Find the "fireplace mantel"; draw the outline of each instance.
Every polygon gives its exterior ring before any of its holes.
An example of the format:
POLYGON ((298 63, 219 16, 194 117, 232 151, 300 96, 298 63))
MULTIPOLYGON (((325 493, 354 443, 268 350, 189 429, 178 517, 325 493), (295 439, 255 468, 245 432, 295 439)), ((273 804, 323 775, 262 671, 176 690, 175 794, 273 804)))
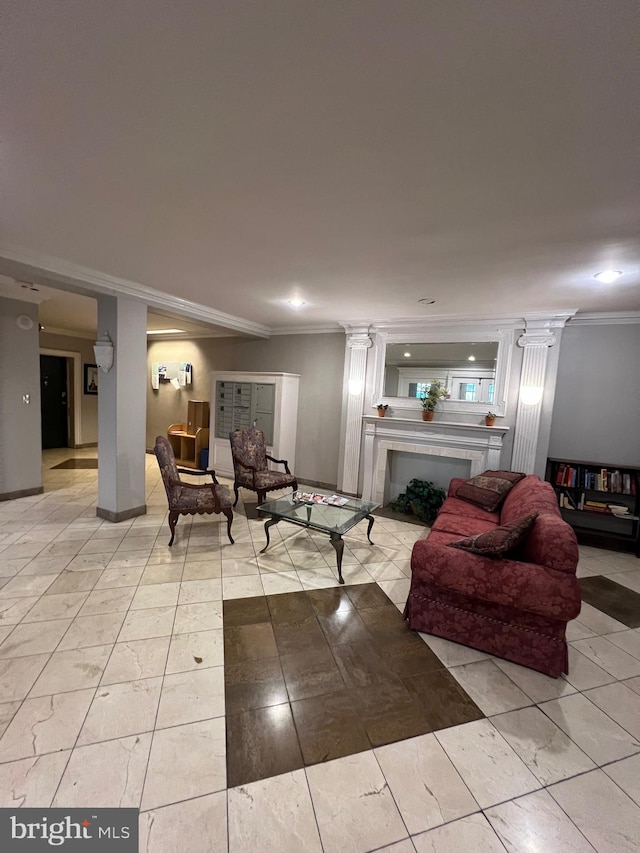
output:
POLYGON ((437 420, 426 422, 413 418, 381 417, 364 415, 363 498, 383 504, 387 474, 387 454, 394 451, 469 460, 471 477, 488 468, 499 468, 500 458, 504 437, 510 428, 503 426, 488 427, 484 425, 437 420))

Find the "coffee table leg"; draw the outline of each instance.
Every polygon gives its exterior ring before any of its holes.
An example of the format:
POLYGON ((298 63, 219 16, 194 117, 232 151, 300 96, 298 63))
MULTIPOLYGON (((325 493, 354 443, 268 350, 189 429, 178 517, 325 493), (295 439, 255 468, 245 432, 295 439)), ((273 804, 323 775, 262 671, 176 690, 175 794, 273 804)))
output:
POLYGON ((260 552, 261 554, 265 552, 269 546, 270 542, 269 528, 277 523, 281 520, 279 518, 271 517, 265 522, 264 526, 266 538, 266 544, 264 548, 260 552))
POLYGON ((367 538, 370 543, 370 544, 374 544, 370 538, 370 533, 372 529, 375 520, 373 516, 369 515, 365 516, 367 517, 365 518, 369 520, 369 523, 367 531, 367 538))
POLYGON ((344 543, 340 534, 330 533, 330 541, 336 552, 337 560, 337 565, 340 585, 345 583, 343 578, 341 569, 343 552, 344 548, 344 543))

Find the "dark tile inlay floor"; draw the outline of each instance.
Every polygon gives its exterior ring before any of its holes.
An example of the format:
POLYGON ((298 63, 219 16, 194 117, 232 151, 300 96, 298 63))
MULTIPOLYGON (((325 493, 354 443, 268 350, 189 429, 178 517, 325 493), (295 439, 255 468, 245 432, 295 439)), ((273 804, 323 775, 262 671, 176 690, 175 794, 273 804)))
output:
POLYGON ((595 576, 579 579, 583 600, 615 619, 632 628, 640 628, 640 593, 634 591, 603 576, 595 576))
POLYGON ((408 629, 396 607, 375 583, 223 601, 228 785, 232 787, 476 719, 485 716, 417 634, 408 629))
POLYGON ((98 459, 94 458, 75 458, 66 460, 56 465, 52 466, 50 470, 63 469, 98 469, 98 459))

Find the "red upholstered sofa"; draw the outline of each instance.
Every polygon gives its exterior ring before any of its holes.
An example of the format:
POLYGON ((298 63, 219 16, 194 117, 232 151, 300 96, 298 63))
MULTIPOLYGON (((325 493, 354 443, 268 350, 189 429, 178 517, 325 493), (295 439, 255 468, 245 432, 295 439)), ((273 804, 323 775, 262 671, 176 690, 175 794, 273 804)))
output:
POLYGON ((565 635, 566 623, 578 615, 581 603, 579 586, 575 575, 578 561, 578 547, 573 529, 561 517, 553 488, 534 475, 527 475, 511 489, 498 512, 490 513, 476 505, 455 497, 458 488, 464 481, 456 478, 451 481, 449 493, 427 538, 414 543, 411 562, 412 574, 410 591, 404 613, 410 628, 459 642, 529 667, 555 677, 569 670, 565 635), (533 512, 539 513, 534 525, 518 551, 503 558, 482 556, 447 546, 454 540, 484 532, 533 512))

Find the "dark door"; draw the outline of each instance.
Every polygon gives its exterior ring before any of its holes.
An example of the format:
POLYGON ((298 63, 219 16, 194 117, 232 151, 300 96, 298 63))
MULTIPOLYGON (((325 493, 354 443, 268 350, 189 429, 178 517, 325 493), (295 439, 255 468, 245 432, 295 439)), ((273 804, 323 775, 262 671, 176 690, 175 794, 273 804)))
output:
POLYGON ((48 449, 68 446, 68 403, 67 370, 66 358, 57 356, 40 355, 41 391, 42 449, 48 449))

